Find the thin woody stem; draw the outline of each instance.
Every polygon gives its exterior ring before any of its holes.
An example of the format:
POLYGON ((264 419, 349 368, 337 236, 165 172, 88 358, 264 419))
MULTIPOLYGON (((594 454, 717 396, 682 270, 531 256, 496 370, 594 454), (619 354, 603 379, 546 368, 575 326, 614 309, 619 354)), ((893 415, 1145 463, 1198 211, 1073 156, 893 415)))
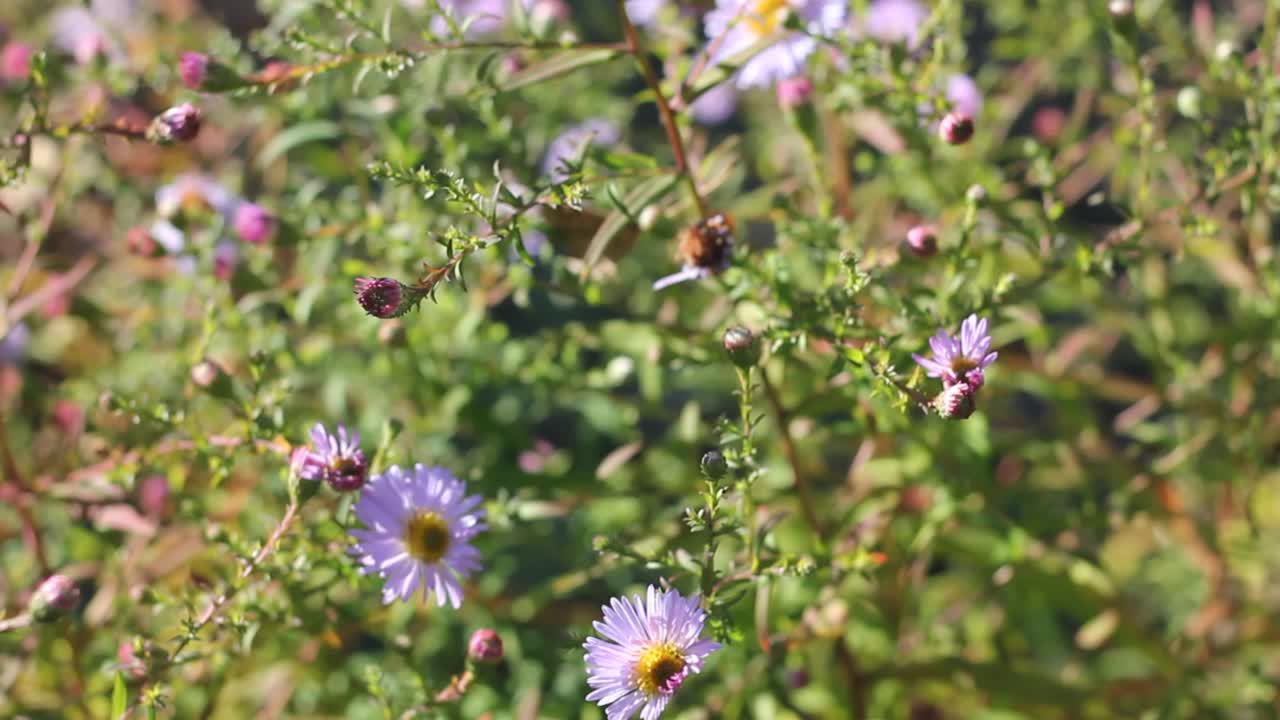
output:
POLYGON ((641 46, 638 33, 627 13, 625 0, 616 0, 622 22, 628 50, 634 57, 649 88, 653 94, 668 141, 675 156, 676 171, 685 181, 701 217, 706 218, 711 214, 697 186, 696 180, 691 170, 687 155, 672 108, 663 92, 659 81, 641 46))
POLYGON ((791 434, 788 414, 775 387, 770 380, 767 372, 761 369, 761 381, 765 396, 773 413, 782 443, 784 455, 792 469, 795 485, 805 519, 821 541, 824 531, 816 510, 816 506, 808 476, 803 470, 795 442, 791 434))

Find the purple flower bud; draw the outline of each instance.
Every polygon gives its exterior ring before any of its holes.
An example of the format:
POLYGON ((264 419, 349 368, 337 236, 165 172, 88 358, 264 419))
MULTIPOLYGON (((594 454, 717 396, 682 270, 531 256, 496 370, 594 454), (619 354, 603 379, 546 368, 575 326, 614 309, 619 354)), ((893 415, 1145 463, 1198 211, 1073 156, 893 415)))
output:
POLYGON ((167 512, 171 489, 166 477, 162 475, 152 475, 143 479, 138 486, 138 502, 144 513, 151 517, 163 517, 167 512))
POLYGON ((254 244, 261 244, 267 242, 275 232, 276 224, 276 219, 274 215, 257 204, 249 202, 243 202, 238 205, 235 211, 233 222, 236 232, 242 240, 254 244))
POLYGON ((732 326, 725 331, 723 338, 723 345, 733 363, 740 368, 746 369, 753 366, 759 361, 761 352, 759 343, 756 337, 748 328, 741 326, 732 326))
POLYGON ((935 226, 924 224, 910 228, 906 236, 906 243, 909 250, 919 258, 928 258, 934 256, 938 249, 935 226))
POLYGON ((944 116, 938 127, 938 134, 947 143, 953 145, 960 145, 966 143, 972 138, 975 128, 973 118, 964 112, 958 110, 954 110, 944 116))
POLYGON ((39 622, 51 622, 75 609, 79 603, 80 591, 70 578, 61 574, 54 574, 43 581, 33 594, 28 603, 28 609, 33 619, 39 622))
POLYGON ((498 633, 490 628, 477 629, 472 635, 468 645, 468 656, 473 662, 482 663, 495 663, 503 660, 504 652, 502 640, 498 633))
POLYGON ((0 80, 7 82, 20 82, 29 78, 32 70, 32 58, 35 52, 29 45, 19 42, 10 42, 0 52, 0 80))
POLYGON ((210 59, 206 54, 194 52, 185 52, 180 59, 178 69, 180 76, 185 86, 194 90, 201 89, 206 79, 210 59))
POLYGON ((215 248, 213 255, 214 275, 217 279, 225 281, 230 280, 234 274, 240 258, 239 250, 235 243, 227 241, 219 243, 215 248))
POLYGON ((948 419, 964 420, 970 417, 976 408, 974 396, 977 391, 962 381, 949 386, 935 398, 934 405, 941 416, 948 419))
POLYGON ((813 93, 813 85, 810 79, 805 76, 797 76, 781 80, 776 87, 777 99, 781 108, 787 111, 808 103, 813 93))
POLYGON ((359 305, 369 314, 377 318, 387 319, 401 316, 414 307, 424 297, 421 292, 394 279, 385 277, 378 278, 360 277, 355 280, 354 287, 359 305))
POLYGON ((146 131, 146 138, 153 143, 166 144, 188 142, 194 139, 198 135, 201 125, 201 113, 196 107, 189 103, 184 103, 167 110, 155 117, 146 131))

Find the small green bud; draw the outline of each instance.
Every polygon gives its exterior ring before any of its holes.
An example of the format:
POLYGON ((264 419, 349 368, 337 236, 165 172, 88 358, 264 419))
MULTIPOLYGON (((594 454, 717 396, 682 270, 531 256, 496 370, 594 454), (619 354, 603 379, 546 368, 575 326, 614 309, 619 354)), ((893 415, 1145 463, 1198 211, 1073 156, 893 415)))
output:
POLYGON ((746 369, 756 365, 760 359, 761 349, 757 338, 750 330, 742 326, 732 326, 726 330, 723 339, 723 345, 733 363, 739 368, 746 369))
POLYGON ((1202 94, 1198 87, 1191 86, 1181 88, 1176 97, 1176 106, 1180 114, 1187 118, 1196 119, 1200 117, 1202 113, 1202 94))

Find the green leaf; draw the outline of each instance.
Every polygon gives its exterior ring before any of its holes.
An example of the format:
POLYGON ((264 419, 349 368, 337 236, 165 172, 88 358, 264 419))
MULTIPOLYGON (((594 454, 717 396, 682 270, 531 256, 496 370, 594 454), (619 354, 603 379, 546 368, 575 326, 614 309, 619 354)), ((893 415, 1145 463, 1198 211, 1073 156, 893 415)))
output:
POLYGON ((320 140, 327 140, 338 137, 341 131, 338 125, 329 121, 311 121, 292 126, 272 139, 257 157, 257 167, 265 168, 278 158, 294 148, 307 143, 320 140))
POLYGON ((575 53, 567 53, 555 56, 545 61, 534 64, 515 74, 499 85, 499 90, 510 91, 531 85, 590 66, 611 60, 620 55, 619 51, 605 48, 575 53))
POLYGON ((638 185, 623 200, 623 208, 616 209, 607 216, 591 240, 584 257, 583 278, 587 275, 607 250, 611 242, 630 220, 629 216, 661 197, 671 190, 679 179, 675 176, 666 175, 650 179, 638 185))
POLYGON ((111 715, 112 720, 119 720, 124 714, 127 709, 128 696, 124 678, 122 673, 116 673, 113 687, 111 705, 112 708, 111 715))

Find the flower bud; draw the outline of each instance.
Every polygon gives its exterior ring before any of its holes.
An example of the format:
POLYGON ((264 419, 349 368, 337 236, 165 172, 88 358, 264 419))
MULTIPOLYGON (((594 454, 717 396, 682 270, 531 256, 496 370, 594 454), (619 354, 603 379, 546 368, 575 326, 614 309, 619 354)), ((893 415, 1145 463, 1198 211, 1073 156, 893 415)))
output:
POLYGON ((938 135, 947 143, 953 145, 959 145, 967 143, 973 136, 975 128, 973 118, 968 114, 958 110, 952 110, 943 117, 938 128, 938 135))
POLYGON ((979 184, 973 184, 966 190, 966 201, 972 204, 978 205, 986 201, 987 197, 987 192, 985 187, 979 184))
POLYGON ((797 690, 808 686, 810 682, 810 676, 807 670, 801 668, 787 671, 785 675, 785 680, 786 686, 790 689, 797 690))
POLYGON ((909 515, 920 515, 929 509, 933 503, 932 493, 928 487, 920 484, 914 484, 903 487, 899 495, 898 509, 901 513, 909 515))
POLYGON ((181 56, 178 67, 179 74, 185 86, 198 91, 203 85, 206 78, 210 57, 204 53, 186 52, 181 56))
POLYGON ((201 125, 201 113, 196 107, 189 103, 183 104, 170 108, 154 118, 145 133, 147 139, 151 142, 158 144, 184 143, 193 140, 198 135, 201 125))
POLYGON ((214 363, 205 359, 191 368, 190 377, 193 383, 202 388, 207 388, 217 381, 222 374, 221 369, 214 363))
POLYGON ((354 287, 359 305, 370 315, 384 319, 396 318, 403 315, 418 304, 424 296, 422 292, 391 278, 384 277, 378 278, 360 277, 355 280, 354 287))
POLYGON ((476 630, 472 635, 468 645, 468 657, 472 662, 489 664, 498 662, 503 659, 504 651, 502 640, 498 633, 491 629, 484 628, 476 630))
POLYGON ((14 83, 25 81, 30 77, 32 70, 32 60, 34 51, 31 46, 20 42, 10 42, 0 52, 0 81, 14 83))
POLYGON ((701 470, 706 477, 713 480, 717 480, 724 477, 727 473, 728 469, 727 463, 722 453, 716 450, 712 450, 707 452, 702 456, 700 464, 701 470))
POLYGON ((958 382, 951 385, 937 395, 933 403, 935 408, 943 418, 961 420, 969 418, 977 407, 974 397, 976 390, 964 382, 958 382))
POLYGON ((80 597, 80 590, 69 577, 61 574, 54 574, 41 583, 28 602, 28 609, 33 619, 39 622, 51 622, 67 614, 77 607, 80 597))
POLYGON ((1133 4, 1132 0, 1111 0, 1108 4, 1108 10, 1111 15, 1116 18, 1123 18, 1131 16, 1133 12, 1133 4))
POLYGON ((185 86, 193 90, 212 92, 221 92, 246 86, 250 82, 238 74, 235 70, 204 53, 186 52, 181 57, 178 64, 178 73, 185 86))
POLYGON ((906 234, 906 245, 913 254, 921 258, 928 258, 933 256, 937 253, 938 247, 935 227, 927 224, 914 226, 906 234))
POLYGON ((761 348, 757 338, 750 330, 742 326, 732 326, 725 331, 723 338, 723 345, 731 360, 739 368, 746 369, 756 365, 760 358, 761 348))
POLYGON ((1202 101, 1203 97, 1201 91, 1196 86, 1188 86, 1181 89, 1176 96, 1176 106, 1179 113, 1185 117, 1192 119, 1198 119, 1202 114, 1202 101))
POLYGON ((257 204, 250 202, 242 202, 237 206, 234 214, 233 223, 237 235, 246 242, 254 244, 261 244, 267 242, 275 232, 276 226, 276 219, 274 215, 257 204))
POLYGON ((802 75, 796 77, 788 78, 780 81, 777 85, 776 89, 779 106, 785 110, 791 110, 809 102, 813 92, 813 84, 808 77, 802 75))
POLYGON ((214 248, 213 259, 213 271, 216 278, 223 281, 228 281, 234 276, 236 268, 239 263, 240 255, 239 249, 234 242, 225 241, 220 243, 214 248))
POLYGON ((144 513, 150 517, 155 518, 163 517, 167 513, 171 491, 169 483, 166 477, 162 475, 151 475, 141 480, 137 486, 138 502, 144 513))

